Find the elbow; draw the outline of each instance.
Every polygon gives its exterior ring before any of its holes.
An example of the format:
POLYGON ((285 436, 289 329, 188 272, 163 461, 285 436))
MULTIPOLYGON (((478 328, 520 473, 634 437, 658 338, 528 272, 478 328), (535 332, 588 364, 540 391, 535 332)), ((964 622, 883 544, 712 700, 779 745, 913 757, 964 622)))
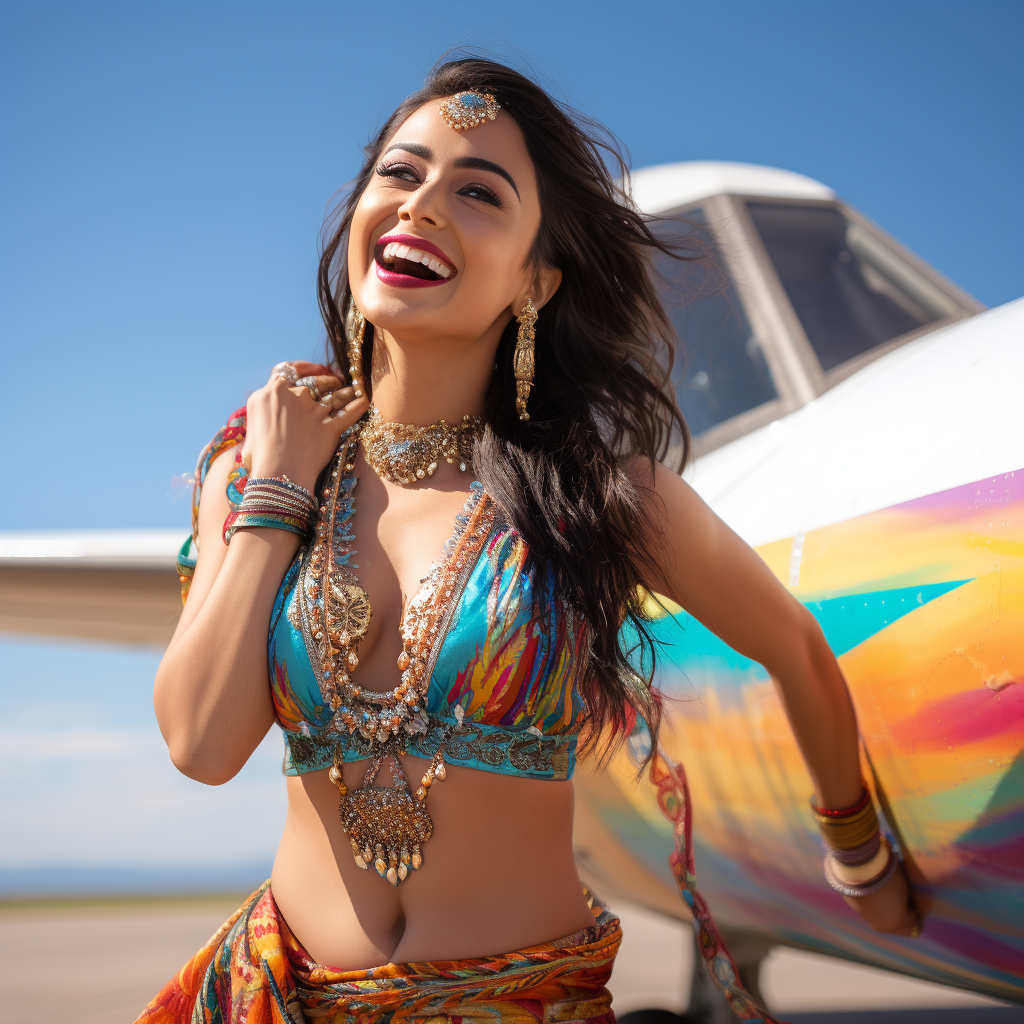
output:
POLYGON ((817 662, 823 657, 830 661, 834 660, 834 656, 822 629, 816 618, 803 604, 798 604, 798 631, 808 657, 817 662))
POLYGON ((158 724, 168 749, 171 762, 186 777, 210 786, 223 785, 236 775, 244 763, 233 764, 225 744, 209 733, 195 716, 183 712, 182 703, 174 688, 174 678, 165 670, 166 656, 157 673, 154 690, 154 707, 158 724))
POLYGON ((209 786, 219 786, 228 782, 238 773, 239 767, 229 764, 223 756, 217 756, 203 750, 195 744, 182 740, 168 739, 168 748, 171 761, 180 773, 191 779, 209 786))
POLYGON ((171 759, 178 771, 189 778, 209 786, 219 786, 228 782, 237 774, 237 770, 209 759, 195 756, 185 752, 172 750, 171 759))
POLYGON ((841 674, 834 654, 816 618, 804 605, 794 600, 790 606, 790 614, 777 624, 773 654, 774 664, 764 665, 775 678, 796 678, 841 679, 841 674))

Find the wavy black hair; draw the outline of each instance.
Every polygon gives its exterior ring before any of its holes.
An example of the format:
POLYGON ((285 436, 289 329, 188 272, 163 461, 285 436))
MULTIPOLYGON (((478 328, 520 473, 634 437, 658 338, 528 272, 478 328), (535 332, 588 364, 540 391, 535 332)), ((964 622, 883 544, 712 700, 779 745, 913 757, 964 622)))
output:
MULTIPOLYGON (((661 528, 652 500, 625 461, 643 459, 651 469, 671 454, 681 470, 690 453, 690 435, 676 401, 671 376, 676 336, 659 300, 652 273, 652 256, 659 252, 681 259, 693 259, 656 237, 623 190, 629 168, 619 144, 599 123, 553 100, 539 85, 513 68, 471 56, 436 65, 423 87, 399 105, 365 149, 365 161, 335 219, 327 225, 318 276, 319 302, 335 367, 347 368, 344 314, 350 296, 346 258, 348 232, 357 202, 371 178, 384 147, 401 124, 423 104, 467 89, 493 93, 522 130, 539 186, 541 224, 529 259, 562 270, 562 284, 543 309, 536 327, 536 373, 527 422, 516 415, 513 357, 517 326, 513 318, 501 339, 485 406, 486 428, 475 459, 478 478, 538 559, 551 562, 558 593, 590 624, 590 670, 583 688, 589 718, 583 750, 598 744, 606 751, 631 730, 639 714, 656 742, 662 705, 653 687, 654 648, 646 624, 644 583, 664 579, 644 541, 661 528)), ((372 331, 367 324, 364 370, 371 365, 372 331)))

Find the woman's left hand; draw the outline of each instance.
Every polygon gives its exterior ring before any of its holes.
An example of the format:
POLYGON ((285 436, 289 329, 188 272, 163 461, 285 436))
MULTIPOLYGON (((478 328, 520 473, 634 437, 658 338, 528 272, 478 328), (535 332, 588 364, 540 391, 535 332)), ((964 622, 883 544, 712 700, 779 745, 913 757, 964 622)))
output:
POLYGON ((882 888, 871 895, 858 897, 844 897, 847 903, 876 931, 915 938, 920 933, 923 920, 922 915, 914 904, 904 867, 900 865, 890 881, 882 888))

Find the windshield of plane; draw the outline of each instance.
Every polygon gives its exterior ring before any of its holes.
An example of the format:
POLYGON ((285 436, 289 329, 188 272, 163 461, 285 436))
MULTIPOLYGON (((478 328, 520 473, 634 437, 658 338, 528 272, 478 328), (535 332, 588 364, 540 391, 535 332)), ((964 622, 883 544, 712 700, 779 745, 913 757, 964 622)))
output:
POLYGON ((747 207, 789 299, 825 372, 859 355, 907 333, 962 312, 960 305, 880 238, 832 206, 747 201, 747 207))
POLYGON ((761 348, 748 322, 734 288, 725 275, 701 208, 696 208, 675 219, 657 222, 651 226, 658 236, 698 259, 686 263, 661 254, 655 257, 656 280, 661 298, 679 339, 673 373, 679 404, 693 435, 698 435, 721 422, 778 397, 761 348))

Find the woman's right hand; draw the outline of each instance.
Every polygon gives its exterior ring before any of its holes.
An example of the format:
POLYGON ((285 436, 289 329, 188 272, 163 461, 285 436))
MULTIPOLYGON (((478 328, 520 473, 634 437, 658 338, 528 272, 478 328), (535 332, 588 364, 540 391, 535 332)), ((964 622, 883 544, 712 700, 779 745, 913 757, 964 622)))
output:
POLYGON ((253 393, 246 404, 247 414, 246 437, 242 450, 242 461, 253 476, 287 476, 291 481, 312 491, 320 473, 335 453, 341 434, 361 417, 369 405, 367 397, 356 398, 352 389, 323 365, 300 361, 292 361, 298 377, 316 377, 316 388, 324 398, 316 402, 307 386, 291 386, 275 372, 264 387, 253 393))

